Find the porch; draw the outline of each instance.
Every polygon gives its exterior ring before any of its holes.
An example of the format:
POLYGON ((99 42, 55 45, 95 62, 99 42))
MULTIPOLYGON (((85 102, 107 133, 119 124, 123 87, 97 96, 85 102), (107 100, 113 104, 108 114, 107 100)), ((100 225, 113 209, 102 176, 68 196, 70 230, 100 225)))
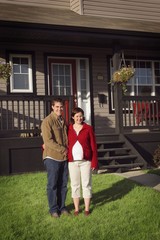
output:
MULTIPOLYGON (((51 110, 51 104, 52 96, 38 96, 34 97, 26 96, 4 96, 0 95, 0 138, 11 137, 34 137, 40 135, 40 128, 41 122, 45 116, 49 114, 51 110)), ((115 128, 118 133, 135 132, 136 130, 140 130, 155 131, 160 130, 160 97, 151 96, 147 96, 142 97, 138 96, 122 96, 121 100, 116 102, 115 107, 115 119, 117 119, 115 128)), ((64 117, 67 123, 69 123, 71 111, 73 107, 73 101, 72 97, 63 96, 64 104, 64 117)))
MULTIPOLYGON (((117 101, 115 107, 115 120, 116 118, 115 134, 104 136, 97 136, 97 146, 101 146, 99 150, 98 148, 100 162, 107 163, 107 168, 115 168, 116 169, 122 167, 146 167, 148 163, 143 160, 151 158, 152 153, 160 141, 159 133, 160 125, 160 98, 152 97, 122 96, 122 101, 117 101), (149 151, 149 156, 145 152, 147 147, 149 151), (113 141, 114 135, 116 138, 115 142, 113 141), (120 147, 120 142, 124 146, 120 147), (108 146, 109 143, 110 147, 103 147, 102 146, 108 146)), ((42 162, 41 149, 42 142, 40 126, 43 118, 49 114, 51 110, 51 104, 52 96, 38 96, 34 97, 26 96, 0 96, 0 174, 13 174, 19 172, 26 172, 44 170, 42 162)), ((64 117, 68 124, 73 104, 73 98, 64 96, 64 117)))
MULTIPOLYGON (((30 96, 17 95, 11 96, 7 95, 3 96, 1 94, 0 99, 0 138, 21 137, 33 137, 40 136, 41 132, 40 128, 41 122, 51 111, 51 103, 53 96, 34 96, 36 97, 30 96)), ((67 97, 65 96, 61 98, 64 100, 64 109, 63 114, 65 119, 68 124, 69 122, 70 114, 73 107, 73 101, 72 97, 67 97)))
POLYGON ((123 96, 122 101, 122 109, 123 114, 120 114, 119 118, 120 118, 123 123, 122 127, 124 128, 124 132, 128 131, 129 130, 134 131, 137 129, 145 129, 149 131, 156 130, 160 130, 160 97, 150 96, 143 96, 145 97, 139 96, 123 96))

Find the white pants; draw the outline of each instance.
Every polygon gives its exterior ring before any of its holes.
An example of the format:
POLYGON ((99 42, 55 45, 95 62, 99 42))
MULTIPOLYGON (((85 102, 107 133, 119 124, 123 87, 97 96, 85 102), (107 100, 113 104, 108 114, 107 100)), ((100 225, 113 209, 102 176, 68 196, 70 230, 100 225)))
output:
POLYGON ((91 198, 92 196, 92 185, 91 180, 92 176, 91 171, 91 162, 89 161, 85 161, 81 160, 83 161, 77 161, 69 162, 69 171, 71 183, 72 197, 73 198, 80 198, 81 194, 81 183, 82 185, 83 198, 91 198))

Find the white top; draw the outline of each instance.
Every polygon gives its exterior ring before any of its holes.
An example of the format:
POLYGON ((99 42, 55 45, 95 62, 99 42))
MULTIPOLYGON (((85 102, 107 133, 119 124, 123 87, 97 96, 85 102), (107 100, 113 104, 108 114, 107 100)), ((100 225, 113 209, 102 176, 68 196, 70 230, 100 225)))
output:
POLYGON ((72 150, 73 159, 76 160, 83 160, 83 149, 80 143, 78 142, 80 141, 76 141, 76 142, 73 147, 72 150))

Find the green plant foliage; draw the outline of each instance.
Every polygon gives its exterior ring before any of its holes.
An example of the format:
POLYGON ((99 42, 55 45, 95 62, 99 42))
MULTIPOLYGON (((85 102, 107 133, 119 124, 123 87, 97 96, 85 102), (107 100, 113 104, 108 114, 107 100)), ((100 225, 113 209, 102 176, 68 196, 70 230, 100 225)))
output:
POLYGON ((8 63, 6 63, 2 61, 0 61, 0 79, 5 81, 6 83, 11 75, 12 69, 12 68, 10 64, 8 63))
POLYGON ((158 145, 157 149, 155 151, 153 156, 153 160, 156 166, 160 166, 160 145, 158 145))
POLYGON ((125 95, 127 91, 127 87, 126 85, 129 80, 133 77, 135 73, 135 69, 134 68, 129 66, 125 66, 118 70, 113 73, 112 78, 110 82, 111 83, 116 84, 120 84, 122 87, 122 91, 124 95, 125 95))
POLYGON ((112 81, 115 83, 119 83, 117 82, 122 83, 126 83, 134 76, 135 70, 133 67, 127 66, 129 67, 123 67, 119 70, 115 71, 113 74, 112 81))

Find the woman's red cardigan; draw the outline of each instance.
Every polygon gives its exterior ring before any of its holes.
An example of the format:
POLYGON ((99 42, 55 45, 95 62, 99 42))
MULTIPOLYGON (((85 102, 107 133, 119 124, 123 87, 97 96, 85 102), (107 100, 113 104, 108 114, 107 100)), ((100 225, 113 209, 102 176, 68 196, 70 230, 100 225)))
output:
POLYGON ((82 157, 86 160, 90 160, 91 162, 91 168, 93 168, 98 169, 98 165, 97 150, 97 146, 95 138, 95 135, 92 126, 89 125, 85 123, 83 123, 83 127, 77 136, 75 129, 74 131, 73 126, 72 124, 69 125, 68 132, 68 161, 71 162, 73 161, 72 149, 77 140, 78 140, 81 145, 83 149, 84 156, 82 157))

